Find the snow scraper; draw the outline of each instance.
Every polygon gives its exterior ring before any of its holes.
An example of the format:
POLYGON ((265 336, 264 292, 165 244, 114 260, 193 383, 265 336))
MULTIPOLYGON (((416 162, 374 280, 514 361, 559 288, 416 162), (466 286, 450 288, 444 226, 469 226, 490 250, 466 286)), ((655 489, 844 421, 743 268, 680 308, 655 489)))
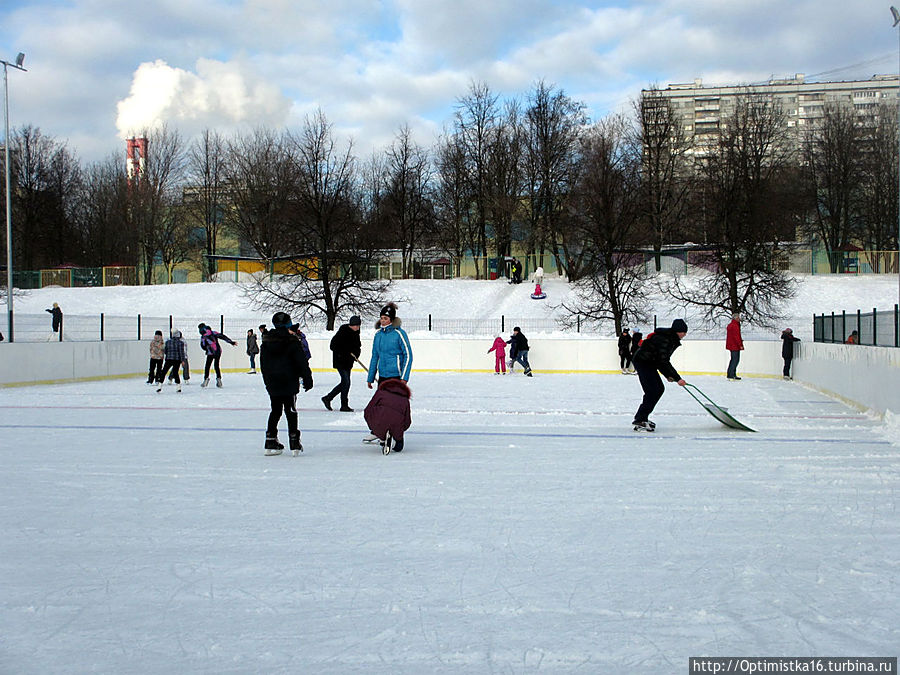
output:
POLYGON ((718 405, 697 387, 691 384, 685 384, 684 387, 693 398, 708 412, 721 423, 726 426, 734 429, 755 432, 755 430, 745 425, 736 419, 729 413, 727 408, 718 405), (698 398, 697 394, 701 395, 698 398))

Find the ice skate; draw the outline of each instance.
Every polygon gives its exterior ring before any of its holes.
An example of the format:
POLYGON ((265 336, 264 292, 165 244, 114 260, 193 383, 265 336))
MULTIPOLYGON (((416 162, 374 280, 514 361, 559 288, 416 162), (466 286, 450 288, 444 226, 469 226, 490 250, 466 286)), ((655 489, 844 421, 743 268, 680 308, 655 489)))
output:
POLYGON ((282 454, 284 446, 277 440, 277 435, 273 437, 267 436, 265 443, 265 456, 274 456, 282 454))
POLYGON ((300 441, 301 433, 302 432, 298 431, 289 434, 289 446, 292 452, 292 456, 297 457, 304 450, 300 441))
POLYGON ((633 424, 633 430, 639 432, 655 432, 655 423, 652 427, 648 422, 644 421, 640 422, 634 421, 633 424))
POLYGON ((208 387, 209 383, 209 378, 205 378, 202 383, 200 388, 204 388, 208 387))
POLYGON ((354 409, 348 406, 341 406, 341 408, 339 410, 342 412, 354 412, 354 409))
POLYGON ((382 451, 384 455, 390 454, 392 450, 392 439, 390 431, 386 432, 385 440, 381 442, 382 447, 382 451))
POLYGON ((370 433, 370 434, 363 438, 362 441, 363 443, 372 444, 380 440, 375 434, 370 433))
POLYGON ((181 393, 182 391, 182 387, 181 383, 178 383, 177 386, 176 391, 177 393, 181 393))
POLYGON ((330 399, 326 396, 322 396, 321 400, 327 410, 331 411, 333 410, 330 399))
POLYGON ((217 378, 216 383, 217 388, 222 388, 223 386, 222 380, 221 378, 217 378))

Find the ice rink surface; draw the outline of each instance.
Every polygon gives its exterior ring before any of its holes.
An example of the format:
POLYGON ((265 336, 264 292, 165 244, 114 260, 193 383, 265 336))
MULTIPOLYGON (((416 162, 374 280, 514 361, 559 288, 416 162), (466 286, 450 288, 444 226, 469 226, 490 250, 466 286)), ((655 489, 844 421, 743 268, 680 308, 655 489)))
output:
POLYGON ((196 374, 180 395, 167 385, 160 394, 138 379, 0 389, 0 542, 0 673, 682 673, 690 656, 895 656, 900 642, 900 451, 880 421, 792 382, 770 379, 687 378, 758 433, 725 429, 676 385, 669 385, 655 415, 657 434, 635 434, 629 424, 641 396, 637 378, 620 375, 514 375, 413 373, 413 421, 403 453, 386 456, 359 441, 366 432, 361 411, 370 395, 359 372, 353 374, 352 413, 326 412, 318 399, 338 381, 335 373, 316 372, 316 388, 298 399, 305 452, 299 458, 262 456, 268 401, 259 376, 226 372, 223 389, 201 389, 196 374))

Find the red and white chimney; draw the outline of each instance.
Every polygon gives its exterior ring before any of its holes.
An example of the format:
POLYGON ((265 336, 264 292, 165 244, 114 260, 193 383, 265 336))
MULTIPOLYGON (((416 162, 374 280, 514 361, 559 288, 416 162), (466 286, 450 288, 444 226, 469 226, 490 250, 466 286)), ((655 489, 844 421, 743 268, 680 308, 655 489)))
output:
POLYGON ((144 173, 148 144, 147 138, 143 137, 137 138, 133 137, 126 140, 127 165, 126 165, 128 181, 139 180, 144 173))

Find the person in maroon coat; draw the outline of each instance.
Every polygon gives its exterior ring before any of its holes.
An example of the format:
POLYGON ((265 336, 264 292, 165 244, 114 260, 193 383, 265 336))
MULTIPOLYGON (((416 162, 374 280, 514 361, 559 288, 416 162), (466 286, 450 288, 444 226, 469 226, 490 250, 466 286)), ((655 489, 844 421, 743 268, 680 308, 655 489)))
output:
POLYGON ((727 379, 734 381, 742 379, 737 374, 737 369, 740 359, 740 353, 744 348, 741 332, 741 315, 738 313, 733 313, 731 322, 726 326, 726 348, 730 353, 730 358, 727 370, 727 379))
POLYGON ((392 441, 391 451, 400 452, 404 446, 404 433, 411 425, 410 401, 411 395, 409 387, 403 380, 393 378, 383 380, 379 385, 377 391, 364 410, 364 418, 373 434, 384 442, 389 431, 392 441))

